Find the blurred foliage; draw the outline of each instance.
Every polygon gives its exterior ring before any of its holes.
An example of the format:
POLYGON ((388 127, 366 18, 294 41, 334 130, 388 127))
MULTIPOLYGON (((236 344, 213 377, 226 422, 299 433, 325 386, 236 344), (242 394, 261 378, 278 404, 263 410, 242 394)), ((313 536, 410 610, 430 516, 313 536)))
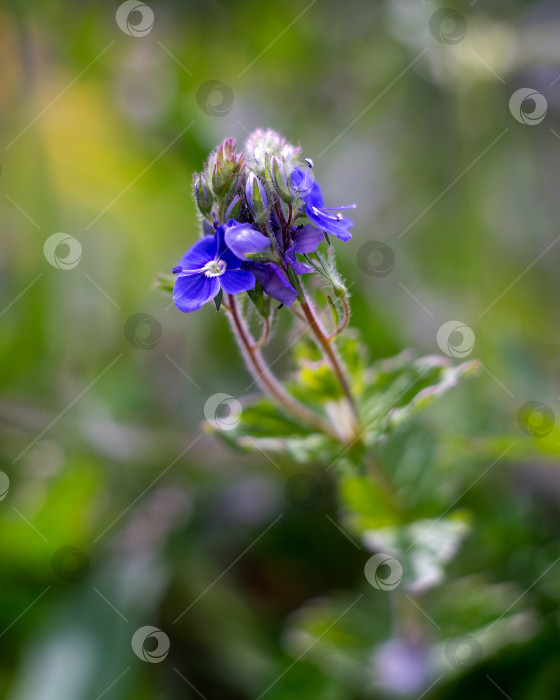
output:
MULTIPOLYGON (((368 497, 356 484, 347 483, 341 499, 319 459, 299 464, 267 452, 233 452, 199 429, 207 398, 218 391, 238 396, 256 392, 240 363, 226 320, 209 306, 186 318, 150 287, 157 271, 168 272, 198 234, 190 178, 217 142, 262 126, 276 129, 311 155, 328 200, 357 202, 353 242, 335 248, 353 297, 353 325, 360 328, 374 361, 413 346, 419 355, 439 352, 436 332, 445 321, 458 318, 473 329, 482 370, 477 378, 430 407, 407 439, 388 440, 379 454, 409 497, 434 504, 422 517, 437 518, 447 504, 474 514, 459 557, 450 564, 451 587, 427 591, 421 607, 449 638, 466 630, 489 652, 434 686, 425 697, 446 698, 511 696, 547 700, 558 695, 559 516, 558 431, 558 258, 560 91, 560 13, 555 3, 511 0, 452 4, 467 20, 466 36, 454 45, 439 42, 428 26, 438 4, 405 0, 288 2, 267 7, 257 1, 153 2, 155 27, 143 37, 128 36, 116 26, 117 3, 13 0, 0 6, 2 220, 0 374, 1 460, 0 503, 0 696, 15 700, 182 697, 350 700, 382 696, 372 681, 372 652, 390 635, 386 593, 370 587, 363 576, 367 555, 333 525, 346 500, 368 497), (507 105, 514 90, 529 86, 546 96, 549 111, 541 125, 527 126, 514 120, 507 105), (150 624, 170 635, 170 654, 163 664, 145 663, 131 652, 132 633, 150 624), (57 231, 74 236, 83 247, 79 264, 65 271, 47 264, 43 243, 57 231), (209 80, 220 80, 232 89, 235 103, 227 114, 213 117, 199 90, 209 80), (374 240, 391 247, 395 264, 385 275, 366 272, 363 246, 374 240), (552 413, 550 430, 528 426, 523 405, 541 401, 552 413), (298 491, 303 472, 312 488, 311 497, 298 491)), ((286 323, 280 318, 268 353, 276 373, 288 370, 286 323)))

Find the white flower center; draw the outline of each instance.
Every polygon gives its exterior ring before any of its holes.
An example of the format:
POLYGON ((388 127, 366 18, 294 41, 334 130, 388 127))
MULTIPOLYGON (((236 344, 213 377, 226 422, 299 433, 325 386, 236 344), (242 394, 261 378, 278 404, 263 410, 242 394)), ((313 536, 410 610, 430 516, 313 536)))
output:
POLYGON ((213 277, 220 276, 225 273, 227 265, 225 261, 221 260, 212 260, 207 263, 202 269, 202 270, 207 277, 213 277))

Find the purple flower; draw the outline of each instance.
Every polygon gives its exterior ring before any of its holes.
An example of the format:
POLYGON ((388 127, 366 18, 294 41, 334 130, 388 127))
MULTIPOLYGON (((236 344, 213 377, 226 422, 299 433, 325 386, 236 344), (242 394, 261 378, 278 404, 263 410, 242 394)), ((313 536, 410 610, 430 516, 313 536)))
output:
POLYGON ((279 301, 286 306, 290 306, 296 301, 298 294, 297 290, 292 286, 278 266, 273 263, 251 263, 250 269, 265 291, 269 296, 279 301))
POLYGON ((248 223, 239 223, 233 219, 230 219, 225 228, 225 242, 228 248, 241 260, 245 260, 247 254, 258 253, 263 252, 270 247, 271 243, 268 237, 264 235, 255 229, 248 223))
POLYGON ((310 175, 311 163, 306 171, 295 167, 291 174, 291 178, 304 203, 306 216, 320 229, 339 238, 343 241, 347 241, 352 237, 348 230, 353 226, 353 221, 340 214, 340 210, 355 208, 355 205, 350 205, 335 207, 326 207, 322 193, 318 184, 311 179, 310 175), (330 212, 335 210, 336 214, 330 212))
MULTIPOLYGON (((297 290, 291 285, 286 276, 278 264, 271 262, 258 263, 250 261, 244 266, 253 273, 267 294, 287 306, 293 305, 298 295, 297 290)), ((228 223, 225 232, 225 240, 228 247, 236 256, 242 259, 246 259, 247 254, 261 253, 272 249, 269 238, 253 228, 250 224, 242 224, 232 220, 228 223)), ((314 252, 319 245, 324 239, 323 233, 310 224, 301 228, 293 227, 290 232, 293 243, 284 251, 279 251, 283 256, 285 265, 291 267, 297 275, 313 272, 313 268, 297 260, 295 253, 305 253, 314 252)))
POLYGON ((250 290, 255 287, 255 276, 249 270, 241 269, 242 261, 232 252, 227 248, 224 239, 224 226, 217 226, 215 234, 205 236, 194 244, 181 259, 178 266, 173 269, 173 273, 177 275, 173 293, 174 304, 183 312, 191 312, 198 309, 218 295, 220 289, 229 294, 235 294, 250 290))

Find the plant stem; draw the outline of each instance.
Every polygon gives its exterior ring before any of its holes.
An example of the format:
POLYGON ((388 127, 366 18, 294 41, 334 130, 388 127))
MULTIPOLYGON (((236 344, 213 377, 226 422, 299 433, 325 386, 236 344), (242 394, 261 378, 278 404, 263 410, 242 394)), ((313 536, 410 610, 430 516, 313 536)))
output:
POLYGON ((282 406, 285 410, 293 415, 302 422, 338 440, 340 439, 330 424, 298 401, 285 390, 270 371, 252 337, 243 318, 239 312, 234 295, 229 295, 230 312, 228 314, 234 331, 234 335, 241 349, 244 359, 251 374, 262 389, 282 406))
POLYGON ((346 374, 341 361, 331 343, 325 332, 307 300, 302 286, 300 286, 299 293, 299 299, 302 310, 320 348, 323 352, 333 371, 340 385, 344 395, 349 405, 357 432, 360 424, 355 403, 346 374))

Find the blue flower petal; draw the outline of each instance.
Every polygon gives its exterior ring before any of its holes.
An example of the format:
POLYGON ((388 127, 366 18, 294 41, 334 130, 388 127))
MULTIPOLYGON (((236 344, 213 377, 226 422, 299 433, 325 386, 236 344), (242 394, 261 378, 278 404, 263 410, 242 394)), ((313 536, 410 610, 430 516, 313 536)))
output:
POLYGON ((352 236, 347 229, 353 226, 353 221, 343 216, 339 218, 327 211, 321 210, 314 207, 306 207, 306 213, 308 217, 315 225, 328 233, 337 237, 343 241, 351 240, 352 236))
POLYGON ((287 264, 290 265, 296 274, 304 274, 313 272, 313 268, 303 263, 298 260, 295 254, 297 249, 295 243, 286 250, 284 258, 287 264))
POLYGON ((224 292, 230 294, 235 294, 247 291, 254 288, 256 282, 254 274, 248 270, 228 270, 218 278, 221 286, 224 292))
POLYGON ((200 269, 210 261, 214 259, 216 251, 216 239, 214 235, 207 235, 196 242, 184 255, 179 262, 177 266, 189 270, 196 270, 200 269))
POLYGON ((270 296, 276 299, 286 306, 291 306, 297 298, 298 293, 289 282, 278 267, 278 266, 272 263, 265 263, 261 264, 255 264, 251 266, 251 270, 263 287, 264 291, 270 296))
POLYGON ((305 170, 297 168, 291 171, 291 179, 296 191, 306 203, 309 198, 309 204, 314 206, 321 207, 325 206, 321 190, 318 184, 313 179, 310 167, 305 170))
POLYGON ((220 288, 219 277, 208 277, 204 274, 181 275, 176 279, 173 292, 173 299, 176 306, 183 312, 191 312, 199 309, 218 294, 220 288))
POLYGON ((324 239, 324 235, 323 231, 309 224, 294 233, 293 237, 295 244, 295 251, 299 253, 308 253, 315 252, 318 247, 324 239))
POLYGON ((261 252, 270 246, 270 242, 268 238, 254 229, 248 224, 236 224, 227 228, 225 232, 225 241, 228 248, 239 258, 244 259, 247 253, 256 253, 261 252))

